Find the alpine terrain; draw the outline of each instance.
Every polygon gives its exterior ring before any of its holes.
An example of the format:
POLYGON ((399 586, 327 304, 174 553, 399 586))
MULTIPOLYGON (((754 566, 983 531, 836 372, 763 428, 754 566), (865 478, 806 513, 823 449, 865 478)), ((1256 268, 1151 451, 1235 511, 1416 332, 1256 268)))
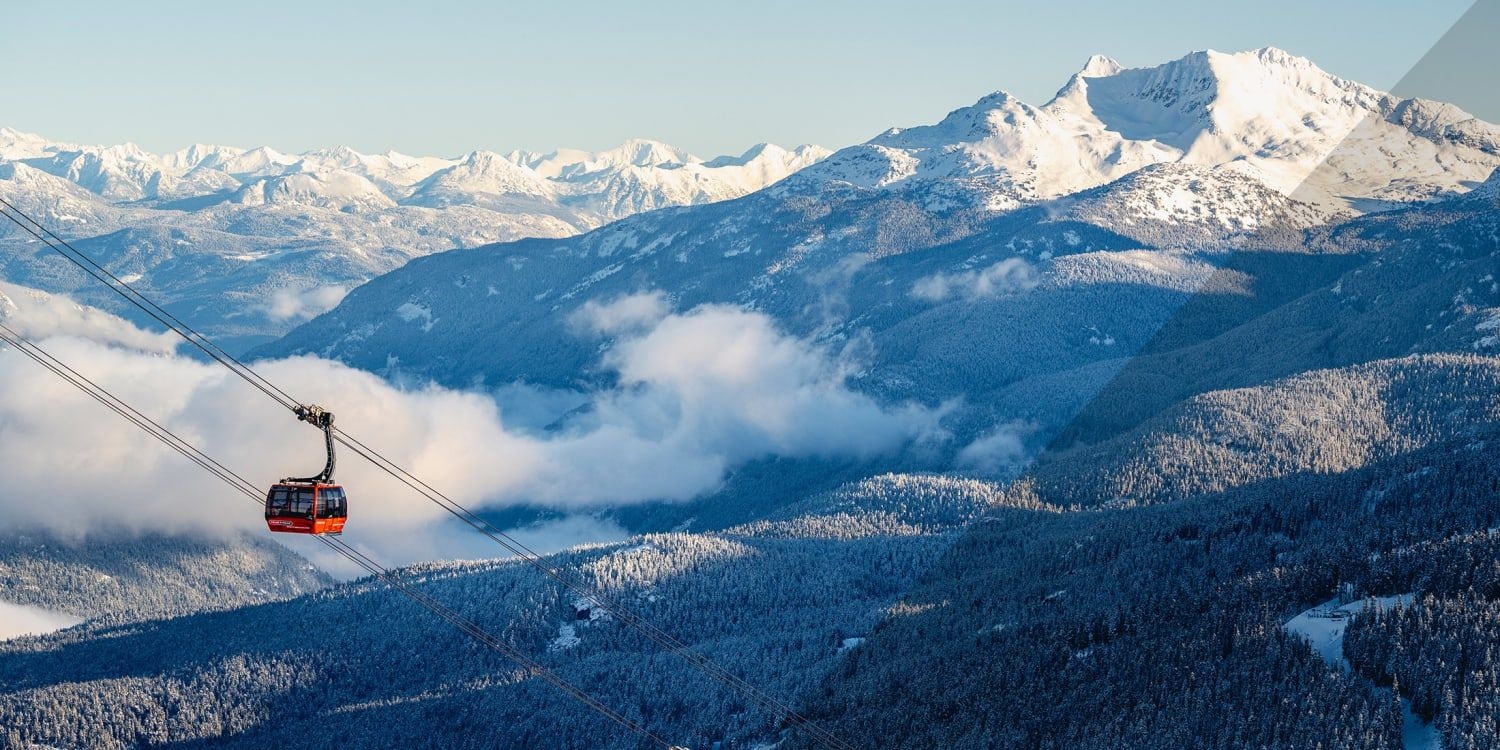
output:
MULTIPOLYGON (((528 237, 566 237, 644 210, 730 199, 764 187, 824 157, 827 150, 812 145, 790 150, 762 143, 741 154, 706 160, 659 142, 636 139, 602 152, 564 150, 548 153, 474 151, 458 158, 415 157, 393 152, 367 156, 344 146, 291 155, 271 149, 197 145, 169 154, 151 154, 131 144, 103 147, 61 143, 0 127, 0 182, 6 199, 109 266, 116 274, 174 304, 188 322, 234 346, 267 340, 335 304, 348 289, 424 254, 528 237)), ((5 259, 6 279, 122 310, 117 300, 95 288, 24 231, 9 225, 0 229, 0 257, 5 259)))
MULTIPOLYGON (((340 424, 381 416, 370 445, 393 445, 439 488, 473 508, 484 535, 588 522, 613 533, 541 558, 460 552, 369 576, 328 579, 306 568, 316 549, 229 534, 207 547, 164 533, 88 554, 33 535, 0 542, 0 599, 74 614, 72 627, 0 641, 0 743, 7 747, 205 747, 614 748, 1245 748, 1489 750, 1500 737, 1500 128, 1446 103, 1398 97, 1331 74, 1303 57, 1271 47, 1233 54, 1208 51, 1137 69, 1097 55, 1040 105, 997 91, 928 124, 894 128, 840 150, 762 148, 706 162, 657 143, 634 142, 611 152, 475 153, 458 160, 197 148, 171 155, 65 147, 3 131, 0 193, 217 334, 242 336, 255 367, 280 376, 322 367, 379 404, 340 424), (102 586, 134 555, 165 575, 202 564, 212 572, 170 599, 146 604, 102 586), (284 308, 234 315, 273 290, 287 291, 284 308)), ((175 361, 175 344, 87 305, 104 297, 11 230, 0 305, 23 330, 76 352, 94 346, 130 360, 175 361)), ((345 544, 378 557, 393 507, 420 499, 383 476, 365 518, 352 482, 345 544)), ((217 448, 207 422, 181 419, 217 448)))

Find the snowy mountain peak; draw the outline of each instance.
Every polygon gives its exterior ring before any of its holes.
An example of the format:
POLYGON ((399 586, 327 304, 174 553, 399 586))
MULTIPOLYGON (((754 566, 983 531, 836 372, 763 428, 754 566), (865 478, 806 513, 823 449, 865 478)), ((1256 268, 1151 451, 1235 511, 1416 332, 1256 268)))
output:
POLYGON ((1114 75, 1125 69, 1123 66, 1115 60, 1103 55, 1096 54, 1090 57, 1085 65, 1077 75, 1085 77, 1096 77, 1114 75))
POLYGON ((475 150, 465 155, 456 166, 477 173, 489 173, 509 175, 531 175, 535 172, 527 167, 515 164, 496 152, 485 150, 475 150))
POLYGON ((23 132, 5 127, 0 129, 0 159, 13 159, 36 158, 51 152, 76 149, 78 147, 68 144, 52 143, 37 135, 23 132))
POLYGON ((523 196, 551 199, 555 192, 552 186, 542 177, 526 166, 519 165, 492 151, 476 150, 468 154, 455 165, 438 171, 418 184, 410 202, 416 205, 435 207, 470 204, 475 205, 487 204, 490 198, 496 196, 523 196))
POLYGON ((171 168, 183 170, 193 169, 212 159, 226 160, 243 154, 245 150, 233 147, 219 146, 198 143, 160 157, 163 164, 171 168))
POLYGON ((684 164, 701 163, 701 159, 685 151, 661 142, 648 139, 635 138, 627 140, 619 146, 601 151, 593 152, 571 149, 561 149, 545 154, 515 151, 504 157, 513 163, 524 166, 547 178, 569 180, 601 171, 633 167, 652 168, 658 167, 671 168, 684 164))
POLYGON ((266 146, 259 146, 248 150, 210 147, 212 151, 201 161, 196 164, 195 168, 216 170, 238 178, 266 176, 277 173, 297 162, 300 158, 285 154, 266 146))
POLYGON ((1203 50, 1151 68, 1127 68, 1096 55, 1045 104, 1036 108, 1001 91, 954 111, 934 125, 891 129, 866 143, 839 151, 798 178, 796 185, 842 183, 866 189, 913 190, 936 181, 962 185, 970 203, 999 211, 1105 184, 1151 164, 1171 162, 1210 166, 1244 162, 1273 188, 1334 213, 1463 190, 1487 176, 1495 164, 1500 130, 1450 106, 1401 99, 1328 73, 1306 59, 1271 47, 1237 53, 1203 50), (1338 161, 1337 168, 1320 168, 1329 160, 1338 161))
POLYGON ((653 166, 665 164, 676 164, 695 163, 701 160, 687 152, 658 141, 646 139, 630 139, 617 148, 595 154, 595 160, 604 163, 627 163, 639 166, 653 166))
POLYGON ((366 178, 348 171, 295 173, 258 180, 245 184, 232 198, 233 202, 246 205, 286 204, 317 207, 345 211, 369 210, 394 207, 395 203, 366 178))
POLYGON ((345 169, 356 169, 365 167, 371 158, 347 146, 341 145, 331 148, 314 150, 303 154, 299 164, 304 166, 315 165, 319 168, 328 168, 333 167, 345 169))
POLYGON ((786 158, 788 151, 774 144, 760 143, 751 147, 739 156, 724 155, 702 163, 705 167, 714 168, 729 166, 742 166, 758 159, 770 159, 777 160, 786 158))
POLYGON ((828 156, 832 152, 820 146, 805 144, 798 146, 790 151, 775 144, 761 143, 751 147, 739 156, 721 156, 702 163, 703 167, 713 169, 725 167, 742 167, 757 164, 782 164, 798 168, 808 165, 828 156))
MULTIPOLYGON (((1253 56, 1268 65, 1311 69, 1321 71, 1309 58, 1303 57, 1274 46, 1267 46, 1243 53, 1239 56, 1253 56)), ((1233 56, 1233 53, 1221 53, 1209 49, 1210 54, 1226 55, 1233 56)))

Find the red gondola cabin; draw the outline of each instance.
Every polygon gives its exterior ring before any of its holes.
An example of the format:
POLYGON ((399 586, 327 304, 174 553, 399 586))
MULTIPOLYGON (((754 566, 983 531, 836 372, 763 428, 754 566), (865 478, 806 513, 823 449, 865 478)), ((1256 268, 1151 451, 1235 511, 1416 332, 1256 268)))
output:
POLYGON ((347 520, 348 502, 342 487, 332 482, 336 462, 333 427, 334 415, 315 405, 298 405, 294 411, 298 419, 320 428, 324 433, 327 458, 322 472, 311 477, 287 478, 273 485, 266 496, 265 517, 269 530, 275 532, 320 535, 341 533, 347 520))
POLYGON ((269 530, 273 532, 311 534, 341 534, 347 519, 347 499, 343 489, 337 485, 318 483, 280 483, 272 486, 267 495, 265 507, 265 517, 269 530))

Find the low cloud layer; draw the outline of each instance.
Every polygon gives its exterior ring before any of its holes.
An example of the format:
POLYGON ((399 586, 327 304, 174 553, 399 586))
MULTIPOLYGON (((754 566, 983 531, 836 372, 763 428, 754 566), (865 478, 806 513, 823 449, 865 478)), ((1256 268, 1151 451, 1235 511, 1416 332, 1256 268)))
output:
POLYGON ((181 339, 169 332, 156 333, 142 330, 122 319, 97 309, 80 304, 65 296, 51 294, 27 287, 0 282, 0 322, 28 337, 56 335, 81 336, 105 343, 119 345, 142 351, 164 353, 173 351, 181 339))
POLYGON ((82 619, 67 614, 50 611, 39 607, 14 604, 0 601, 0 641, 11 639, 27 635, 35 635, 48 633, 78 624, 82 619))
MULTIPOLYGON (((878 457, 938 434, 938 413, 915 405, 884 406, 846 386, 852 366, 843 356, 784 333, 767 316, 721 305, 671 313, 658 295, 597 305, 579 323, 600 334, 618 333, 599 363, 617 375, 616 388, 576 395, 572 416, 545 432, 511 425, 498 400, 489 395, 433 388, 402 390, 366 372, 312 357, 257 363, 257 370, 296 397, 334 410, 340 426, 462 503, 490 509, 525 502, 577 513, 650 500, 686 500, 713 491, 736 465, 765 456, 878 457)), ((42 526, 65 535, 98 529, 211 533, 262 529, 260 513, 250 502, 15 352, 0 350, 0 469, 8 490, 0 498, 0 525, 42 526)), ((118 334, 84 338, 69 330, 46 339, 44 347, 257 484, 316 471, 323 461, 321 436, 222 368, 177 356, 122 347, 118 334)), ((452 531, 443 512, 356 457, 341 452, 338 478, 352 494, 349 540, 386 554, 389 561, 496 554, 481 547, 454 547, 445 540, 452 531)), ((576 515, 567 523, 535 532, 561 547, 571 534, 595 539, 619 533, 576 515)))
POLYGON ((938 273, 918 279, 913 285, 911 295, 916 298, 930 302, 941 302, 950 299, 970 300, 1000 297, 1028 291, 1036 287, 1041 279, 1035 267, 1024 259, 1010 258, 981 269, 952 273, 938 273))
POLYGON ((340 285, 329 285, 305 289, 285 289, 274 292, 270 297, 264 309, 268 319, 277 322, 298 322, 310 319, 337 306, 348 293, 348 288, 340 285))
POLYGON ((1001 476, 1017 471, 1030 461, 1026 446, 1026 439, 1035 432, 1035 425, 1023 422, 1009 422, 998 426, 965 446, 956 457, 955 464, 957 468, 982 475, 1001 476))
POLYGON ((569 321, 576 330, 584 333, 617 334, 646 330, 658 323, 671 312, 671 306, 663 292, 655 291, 619 297, 605 302, 593 300, 587 302, 570 316, 569 321))

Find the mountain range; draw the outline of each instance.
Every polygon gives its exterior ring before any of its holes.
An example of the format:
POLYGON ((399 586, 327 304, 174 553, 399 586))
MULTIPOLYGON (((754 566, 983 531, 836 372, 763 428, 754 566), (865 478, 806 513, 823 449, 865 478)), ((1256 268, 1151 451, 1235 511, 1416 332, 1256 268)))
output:
POLYGON ((571 317, 588 304, 659 291, 675 311, 726 303, 765 313, 790 332, 835 349, 866 341, 860 387, 890 399, 934 404, 962 396, 971 431, 1011 419, 1036 420, 1059 430, 1112 372, 1149 344, 1189 299, 1232 307, 1191 321, 1229 328, 1234 316, 1262 312, 1336 281, 1363 261, 1347 240, 1384 233, 1394 209, 1464 194, 1483 184, 1500 161, 1500 131, 1448 105, 1397 98, 1339 78, 1277 49, 1234 54, 1198 53, 1153 68, 1127 69, 1095 57, 1046 104, 1035 108, 1001 92, 929 125, 888 131, 864 144, 845 148, 782 182, 736 200, 637 215, 575 238, 529 240, 425 257, 353 291, 337 307, 257 351, 260 356, 314 353, 384 374, 463 387, 523 382, 561 389, 599 386, 607 374, 593 367, 601 342, 578 334, 571 317))
MULTIPOLYGON (((0 195, 106 263, 115 273, 183 309, 183 319, 234 346, 270 338, 331 305, 349 288, 423 254, 533 236, 561 237, 592 229, 621 217, 661 207, 724 200, 759 189, 825 156, 827 150, 807 145, 790 151, 765 143, 737 156, 705 160, 658 142, 636 139, 602 152, 566 150, 543 154, 475 151, 458 158, 414 157, 392 152, 368 156, 343 146, 293 156, 271 149, 197 145, 167 155, 151 154, 131 144, 97 147, 52 142, 37 136, 0 128, 0 195)), ((6 259, 7 279, 55 292, 73 292, 92 304, 119 310, 20 230, 8 224, 0 229, 0 256, 6 259)))

